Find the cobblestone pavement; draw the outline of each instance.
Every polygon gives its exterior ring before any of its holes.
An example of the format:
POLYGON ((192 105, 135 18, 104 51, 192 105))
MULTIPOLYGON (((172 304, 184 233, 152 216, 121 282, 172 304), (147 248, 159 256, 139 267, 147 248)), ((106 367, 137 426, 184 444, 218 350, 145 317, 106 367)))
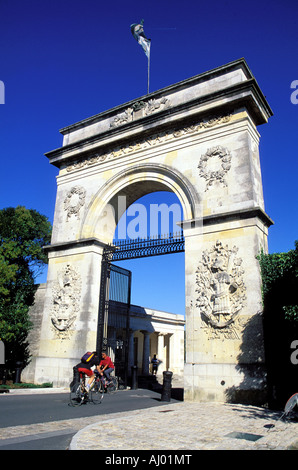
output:
POLYGON ((231 404, 174 402, 166 402, 165 404, 147 409, 109 414, 98 416, 80 418, 21 426, 16 426, 0 429, 0 448, 4 445, 22 440, 31 440, 49 436, 76 433, 72 439, 69 450, 173 450, 177 451, 192 450, 298 450, 298 422, 297 415, 280 420, 282 413, 251 406, 231 404))
POLYGON ((193 403, 181 402, 128 413, 119 413, 102 417, 101 421, 90 425, 78 432, 72 440, 70 450, 173 450, 177 451, 190 450, 275 450, 298 449, 298 419, 278 420, 282 414, 250 406, 212 403, 193 403))

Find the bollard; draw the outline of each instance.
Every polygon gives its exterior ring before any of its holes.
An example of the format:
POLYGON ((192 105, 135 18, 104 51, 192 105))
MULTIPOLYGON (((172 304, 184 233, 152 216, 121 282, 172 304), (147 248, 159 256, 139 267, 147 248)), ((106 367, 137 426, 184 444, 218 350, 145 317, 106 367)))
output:
POLYGON ((164 371, 163 374, 163 386, 162 390, 161 401, 167 401, 169 402, 171 398, 171 382, 173 373, 169 371, 164 371))
POLYGON ((16 362, 16 364, 15 379, 14 383, 21 383, 21 374, 22 366, 22 362, 16 362))
POLYGON ((3 342, 0 337, 0 364, 6 365, 5 364, 5 347, 3 342))
POLYGON ((137 366, 132 366, 131 369, 132 374, 131 375, 131 388, 132 390, 136 390, 138 388, 137 373, 137 366))

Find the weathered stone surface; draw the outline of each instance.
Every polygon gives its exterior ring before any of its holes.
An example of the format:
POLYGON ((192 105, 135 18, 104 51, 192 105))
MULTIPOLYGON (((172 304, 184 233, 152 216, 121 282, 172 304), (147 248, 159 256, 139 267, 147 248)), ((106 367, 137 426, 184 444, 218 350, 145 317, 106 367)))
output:
POLYGON ((261 289, 259 268, 256 256, 261 248, 267 249, 267 231, 272 222, 265 213, 259 155, 259 135, 256 126, 267 122, 272 112, 245 61, 241 59, 89 118, 61 130, 64 137, 62 147, 47 154, 49 161, 60 169, 57 181, 57 193, 52 242, 49 252, 49 270, 44 314, 41 330, 40 349, 36 364, 36 375, 39 379, 53 373, 58 382, 77 355, 78 347, 92 349, 96 343, 96 336, 101 257, 104 245, 111 242, 120 216, 126 208, 119 204, 119 196, 125 196, 128 206, 148 192, 163 190, 175 192, 183 207, 183 226, 185 238, 186 344, 185 385, 185 398, 191 400, 227 400, 232 395, 262 395, 265 387, 265 373, 261 313, 261 289), (77 273, 77 282, 72 278, 62 285, 68 299, 63 314, 54 315, 58 281, 66 270, 77 273), (62 333, 56 325, 69 325, 62 333), (75 319, 68 320, 74 311, 75 319))

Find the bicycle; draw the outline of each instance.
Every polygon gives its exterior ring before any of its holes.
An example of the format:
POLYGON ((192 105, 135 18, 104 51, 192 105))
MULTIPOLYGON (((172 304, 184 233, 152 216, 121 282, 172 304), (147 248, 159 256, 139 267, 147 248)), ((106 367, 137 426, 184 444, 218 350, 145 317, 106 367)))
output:
POLYGON ((86 375, 82 372, 80 372, 80 382, 71 386, 70 395, 70 400, 69 405, 74 407, 91 402, 94 404, 100 404, 104 395, 104 387, 101 381, 99 376, 95 375, 95 376, 90 386, 89 392, 86 388, 86 382, 85 384, 86 375))
POLYGON ((104 391, 105 392, 109 394, 115 393, 118 389, 118 378, 115 376, 110 376, 110 380, 108 380, 103 374, 100 379, 100 381, 103 387, 104 391))

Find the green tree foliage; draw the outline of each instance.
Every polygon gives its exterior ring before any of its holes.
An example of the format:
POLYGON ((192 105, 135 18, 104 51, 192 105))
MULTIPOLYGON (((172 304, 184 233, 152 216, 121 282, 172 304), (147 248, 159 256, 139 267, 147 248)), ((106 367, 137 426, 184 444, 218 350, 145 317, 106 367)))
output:
POLYGON ((298 340, 298 241, 296 241, 294 250, 284 253, 265 254, 262 252, 258 258, 260 263, 262 280, 264 311, 264 327, 266 359, 268 370, 268 379, 271 390, 271 395, 277 407, 285 404, 285 401, 291 394, 296 392, 298 365, 291 363, 291 345, 293 341, 298 340))
POLYGON ((259 259, 261 268, 264 304, 269 306, 275 310, 279 310, 282 315, 284 315, 284 319, 293 322, 298 322, 298 240, 295 243, 295 249, 285 253, 264 254, 263 251, 259 257, 259 259))
POLYGON ((22 361, 25 365, 29 359, 26 339, 31 324, 28 315, 28 311, 33 302, 36 289, 35 279, 47 261, 43 247, 50 242, 51 232, 51 225, 47 218, 34 210, 19 206, 15 208, 7 208, 0 211, 0 333, 0 337, 5 345, 6 366, 10 369, 14 368, 16 361, 22 361))

